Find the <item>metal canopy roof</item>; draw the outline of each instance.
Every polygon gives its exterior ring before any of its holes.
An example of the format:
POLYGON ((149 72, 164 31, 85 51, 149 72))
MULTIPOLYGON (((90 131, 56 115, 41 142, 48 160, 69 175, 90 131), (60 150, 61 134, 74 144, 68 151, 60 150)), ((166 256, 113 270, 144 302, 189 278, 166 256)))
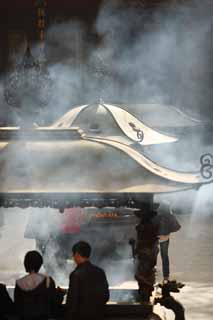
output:
POLYGON ((120 107, 100 103, 98 104, 81 106, 73 109, 49 127, 36 127, 31 129, 9 128, 0 128, 0 205, 7 206, 39 206, 66 207, 79 205, 86 206, 117 203, 124 201, 129 207, 131 203, 147 200, 155 193, 165 193, 197 188, 206 182, 199 172, 191 173, 174 171, 161 166, 144 156, 143 151, 146 144, 176 142, 175 138, 157 132, 146 126, 132 115, 120 107), (138 139, 137 131, 142 131, 142 139, 138 139), (136 144, 140 146, 140 150, 133 148, 136 144))

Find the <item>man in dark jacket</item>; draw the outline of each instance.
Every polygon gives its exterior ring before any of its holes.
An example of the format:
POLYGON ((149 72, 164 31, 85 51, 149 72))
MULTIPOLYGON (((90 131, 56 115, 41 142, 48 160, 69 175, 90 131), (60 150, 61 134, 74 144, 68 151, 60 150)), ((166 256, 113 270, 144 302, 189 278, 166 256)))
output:
POLYGON ((76 262, 77 266, 75 270, 70 274, 69 286, 66 303, 66 320, 99 320, 103 319, 104 313, 104 307, 109 298, 109 293, 108 284, 105 273, 102 269, 92 264, 89 260, 91 249, 90 245, 87 242, 81 241, 75 244, 72 249, 74 261, 76 262))

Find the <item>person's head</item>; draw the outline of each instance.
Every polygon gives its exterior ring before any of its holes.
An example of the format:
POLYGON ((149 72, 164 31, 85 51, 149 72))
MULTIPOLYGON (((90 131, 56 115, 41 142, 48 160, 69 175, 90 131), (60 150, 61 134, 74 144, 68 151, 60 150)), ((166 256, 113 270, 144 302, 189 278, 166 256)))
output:
POLYGON ((37 273, 41 267, 43 263, 43 259, 41 255, 38 251, 32 250, 33 251, 28 251, 25 256, 24 260, 24 264, 26 272, 31 273, 31 272, 35 272, 37 273))
POLYGON ((159 212, 164 214, 167 213, 171 213, 171 203, 167 200, 163 200, 160 204, 159 210, 158 210, 159 212))
POLYGON ((75 243, 72 248, 73 255, 74 261, 77 263, 75 264, 80 264, 88 260, 90 260, 89 259, 91 252, 91 247, 88 242, 82 241, 78 241, 80 242, 75 243))

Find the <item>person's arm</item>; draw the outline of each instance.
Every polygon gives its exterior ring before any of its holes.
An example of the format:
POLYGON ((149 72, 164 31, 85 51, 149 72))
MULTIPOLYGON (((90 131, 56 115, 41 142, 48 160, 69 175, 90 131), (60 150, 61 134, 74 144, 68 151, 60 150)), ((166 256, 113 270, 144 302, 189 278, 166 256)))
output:
POLYGON ((70 275, 69 286, 66 301, 65 315, 65 319, 68 320, 74 319, 78 314, 80 309, 80 280, 78 274, 75 272, 74 272, 70 275))
POLYGON ((109 291, 109 287, 105 272, 103 270, 103 293, 104 303, 106 303, 109 299, 110 296, 109 291))
POLYGON ((15 312, 19 315, 20 312, 22 308, 23 302, 22 294, 20 289, 18 285, 16 283, 14 291, 14 300, 15 312))
POLYGON ((57 293, 56 289, 55 282, 52 277, 47 277, 46 280, 46 284, 48 291, 48 311, 49 317, 53 317, 57 315, 58 311, 58 307, 59 305, 57 299, 57 293))

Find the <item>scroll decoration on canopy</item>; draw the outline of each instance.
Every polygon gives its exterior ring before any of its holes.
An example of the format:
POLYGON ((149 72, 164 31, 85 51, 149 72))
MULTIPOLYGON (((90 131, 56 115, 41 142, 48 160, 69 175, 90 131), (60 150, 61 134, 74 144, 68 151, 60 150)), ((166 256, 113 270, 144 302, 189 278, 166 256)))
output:
POLYGON ((129 122, 129 124, 133 131, 135 131, 138 139, 138 142, 142 142, 144 138, 144 134, 142 130, 137 128, 135 124, 131 122, 129 122))
POLYGON ((213 174, 213 155, 209 153, 205 153, 207 154, 203 154, 200 158, 200 162, 201 166, 200 171, 201 175, 203 178, 208 180, 212 178, 213 174))

